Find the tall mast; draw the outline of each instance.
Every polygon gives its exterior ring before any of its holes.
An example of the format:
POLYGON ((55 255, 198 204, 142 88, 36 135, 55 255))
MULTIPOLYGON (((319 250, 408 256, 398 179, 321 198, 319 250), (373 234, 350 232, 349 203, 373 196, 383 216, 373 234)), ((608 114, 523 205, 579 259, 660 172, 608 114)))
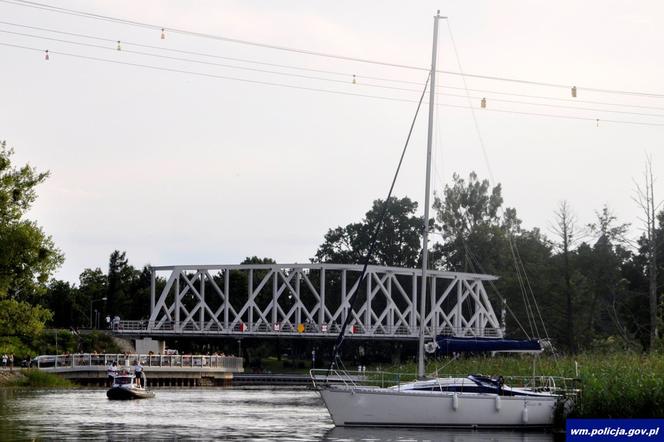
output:
POLYGON ((426 173, 425 194, 423 239, 422 269, 421 293, 419 315, 419 339, 418 362, 418 378, 422 379, 425 375, 424 358, 424 333, 427 287, 428 246, 430 195, 430 182, 433 132, 433 120, 435 101, 435 84, 438 32, 438 24, 440 17, 440 11, 437 11, 434 21, 432 59, 430 77, 429 111, 428 124, 426 173))

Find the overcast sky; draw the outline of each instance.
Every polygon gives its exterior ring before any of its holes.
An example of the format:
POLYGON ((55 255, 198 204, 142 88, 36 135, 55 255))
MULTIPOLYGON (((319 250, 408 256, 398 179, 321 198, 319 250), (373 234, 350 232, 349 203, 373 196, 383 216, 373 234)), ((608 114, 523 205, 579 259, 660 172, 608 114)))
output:
MULTIPOLYGON (((163 41, 159 31, 41 10, 1 2, 0 17, 5 22, 123 41, 121 52, 110 42, 0 24, 0 29, 104 46, 97 48, 0 32, 0 42, 51 51, 48 62, 42 52, 0 45, 0 138, 16 149, 15 162, 51 172, 30 215, 50 234, 67 258, 57 277, 75 282, 85 267, 106 267, 111 250, 125 250, 133 265, 234 264, 251 255, 271 257, 279 262, 308 262, 328 228, 360 220, 375 198, 384 198, 417 104, 385 99, 416 100, 427 73, 269 49, 167 32, 163 41), (150 69, 60 55, 64 53, 272 83, 357 94, 343 95, 150 69), (133 43, 345 74, 314 72, 140 48, 133 43), (130 50, 335 80, 329 81, 131 54, 130 50)), ((425 67, 430 64, 433 16, 437 8, 450 19, 440 29, 439 70, 459 71, 451 39, 456 43, 463 72, 579 86, 576 102, 568 89, 467 78, 469 91, 473 107, 486 95, 488 109, 476 111, 478 133, 465 96, 460 76, 439 75, 439 93, 436 119, 434 189, 441 189, 455 171, 466 177, 471 170, 502 183, 506 206, 516 207, 526 227, 540 227, 549 234, 557 204, 567 199, 582 225, 593 221, 595 212, 607 204, 622 221, 634 223, 632 236, 638 235, 638 210, 632 199, 635 179, 641 179, 646 154, 651 154, 656 175, 662 176, 662 126, 612 123, 604 120, 664 124, 664 98, 592 92, 586 88, 663 93, 664 64, 660 48, 664 46, 664 32, 657 21, 664 12, 660 1, 327 1, 116 1, 42 0, 52 5, 181 29, 313 51, 425 67), (499 112, 495 110, 585 118, 575 119, 499 112), (513 101, 533 101, 547 106, 524 105, 513 101), (484 142, 489 163, 484 160, 480 140, 484 142)), ((423 202, 426 119, 420 117, 395 193, 423 202)), ((656 182, 655 195, 664 198, 661 178, 656 182)))

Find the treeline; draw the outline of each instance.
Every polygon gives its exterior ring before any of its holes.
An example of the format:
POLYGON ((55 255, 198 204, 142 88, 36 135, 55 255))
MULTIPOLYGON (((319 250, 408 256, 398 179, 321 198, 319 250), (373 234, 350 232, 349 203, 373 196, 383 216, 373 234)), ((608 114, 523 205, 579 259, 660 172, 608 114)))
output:
MULTIPOLYGON (((648 176, 636 210, 644 211, 647 227, 635 242, 627 238, 629 226, 619 221, 606 206, 598 208, 595 222, 584 226, 576 223, 573 209, 565 202, 552 211, 551 218, 555 227, 547 236, 539 228, 525 229, 514 208, 504 207, 501 186, 492 187, 472 173, 467 180, 455 175, 452 183, 437 193, 433 206, 435 215, 427 224, 434 237, 431 248, 431 268, 498 275, 500 279, 487 287, 497 314, 505 307, 508 312, 507 329, 510 336, 548 337, 559 350, 572 353, 581 350, 628 349, 638 351, 662 349, 663 344, 656 331, 662 320, 659 289, 664 277, 664 260, 657 260, 664 251, 664 212, 656 213, 652 191, 652 172, 648 176)), ((148 319, 150 304, 150 271, 148 267, 136 268, 129 264, 125 253, 117 250, 110 254, 108 269, 85 269, 76 284, 51 278, 64 260, 64 255, 40 226, 24 217, 37 196, 35 188, 49 176, 27 165, 19 168, 11 164, 12 152, 3 142, 0 146, 0 327, 0 352, 11 352, 29 345, 45 326, 63 328, 106 327, 106 317, 119 316, 123 319, 148 319)), ((405 197, 390 199, 387 204, 377 199, 361 221, 330 229, 311 258, 312 262, 361 263, 365 257, 374 228, 384 208, 386 214, 371 260, 374 264, 417 268, 421 261, 421 237, 424 220, 416 215, 418 203, 405 197)), ((247 284, 240 271, 231 276, 231 286, 241 288, 247 284)), ((272 263, 272 259, 252 257, 242 263, 272 263)))
MULTIPOLYGON (((600 351, 625 349, 637 351, 664 349, 656 331, 662 320, 659 286, 664 279, 664 262, 655 260, 657 256, 664 256, 664 212, 649 211, 650 226, 636 242, 627 239, 629 225, 619 221, 606 206, 597 209, 594 223, 579 225, 571 207, 563 201, 551 214, 553 229, 547 236, 539 228, 525 229, 514 208, 503 207, 502 186, 491 187, 487 180, 481 180, 472 172, 467 180, 455 175, 452 183, 436 195, 434 204, 435 216, 428 224, 431 231, 439 235, 431 248, 431 267, 444 270, 485 273, 501 277, 487 288, 498 316, 505 300, 507 312, 507 328, 509 336, 549 338, 558 350, 573 353, 583 349, 600 351)), ((376 264, 417 268, 421 264, 420 241, 423 220, 415 215, 418 204, 408 198, 393 198, 388 202, 386 218, 371 261, 376 264)), ((361 263, 368 250, 372 230, 384 205, 378 199, 362 221, 328 231, 314 258, 316 262, 361 263)), ((651 191, 642 199, 653 207, 651 191)), ((648 176, 647 186, 652 184, 652 175, 648 176)))

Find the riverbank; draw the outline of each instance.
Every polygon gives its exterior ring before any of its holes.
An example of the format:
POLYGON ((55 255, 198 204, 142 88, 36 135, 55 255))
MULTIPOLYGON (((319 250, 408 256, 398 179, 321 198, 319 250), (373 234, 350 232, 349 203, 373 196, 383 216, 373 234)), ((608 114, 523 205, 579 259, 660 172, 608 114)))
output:
POLYGON ((36 388, 70 388, 75 385, 67 380, 57 375, 41 371, 37 369, 15 369, 13 370, 0 370, 0 387, 13 387, 36 388))
POLYGON ((0 369, 0 387, 13 386, 15 382, 19 381, 24 377, 22 374, 20 369, 15 369, 11 371, 7 369, 0 369))

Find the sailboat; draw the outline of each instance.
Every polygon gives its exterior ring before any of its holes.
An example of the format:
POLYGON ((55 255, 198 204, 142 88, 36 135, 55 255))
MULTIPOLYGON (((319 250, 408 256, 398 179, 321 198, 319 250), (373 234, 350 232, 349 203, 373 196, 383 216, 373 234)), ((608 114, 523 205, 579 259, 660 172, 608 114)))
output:
MULTIPOLYGON (((357 376, 341 370, 312 371, 312 378, 336 426, 420 427, 425 428, 447 427, 496 428, 552 427, 556 409, 564 397, 556 389, 553 377, 538 385, 531 384, 520 387, 506 385, 502 377, 495 378, 477 375, 462 377, 438 377, 426 379, 424 371, 425 331, 423 320, 426 314, 428 250, 428 228, 423 229, 422 278, 419 312, 419 343, 417 380, 405 383, 396 382, 392 385, 373 385, 363 381, 378 379, 384 384, 384 378, 361 373, 357 376)), ((427 345, 429 352, 457 353, 465 351, 482 351, 499 352, 503 351, 542 352, 542 347, 538 341, 519 342, 498 337, 439 336, 427 345)), ((433 45, 429 92, 429 105, 424 219, 429 220, 432 137, 438 29, 439 20, 444 19, 439 12, 434 18, 433 45)), ((476 275, 478 280, 494 278, 487 275, 476 275)))

